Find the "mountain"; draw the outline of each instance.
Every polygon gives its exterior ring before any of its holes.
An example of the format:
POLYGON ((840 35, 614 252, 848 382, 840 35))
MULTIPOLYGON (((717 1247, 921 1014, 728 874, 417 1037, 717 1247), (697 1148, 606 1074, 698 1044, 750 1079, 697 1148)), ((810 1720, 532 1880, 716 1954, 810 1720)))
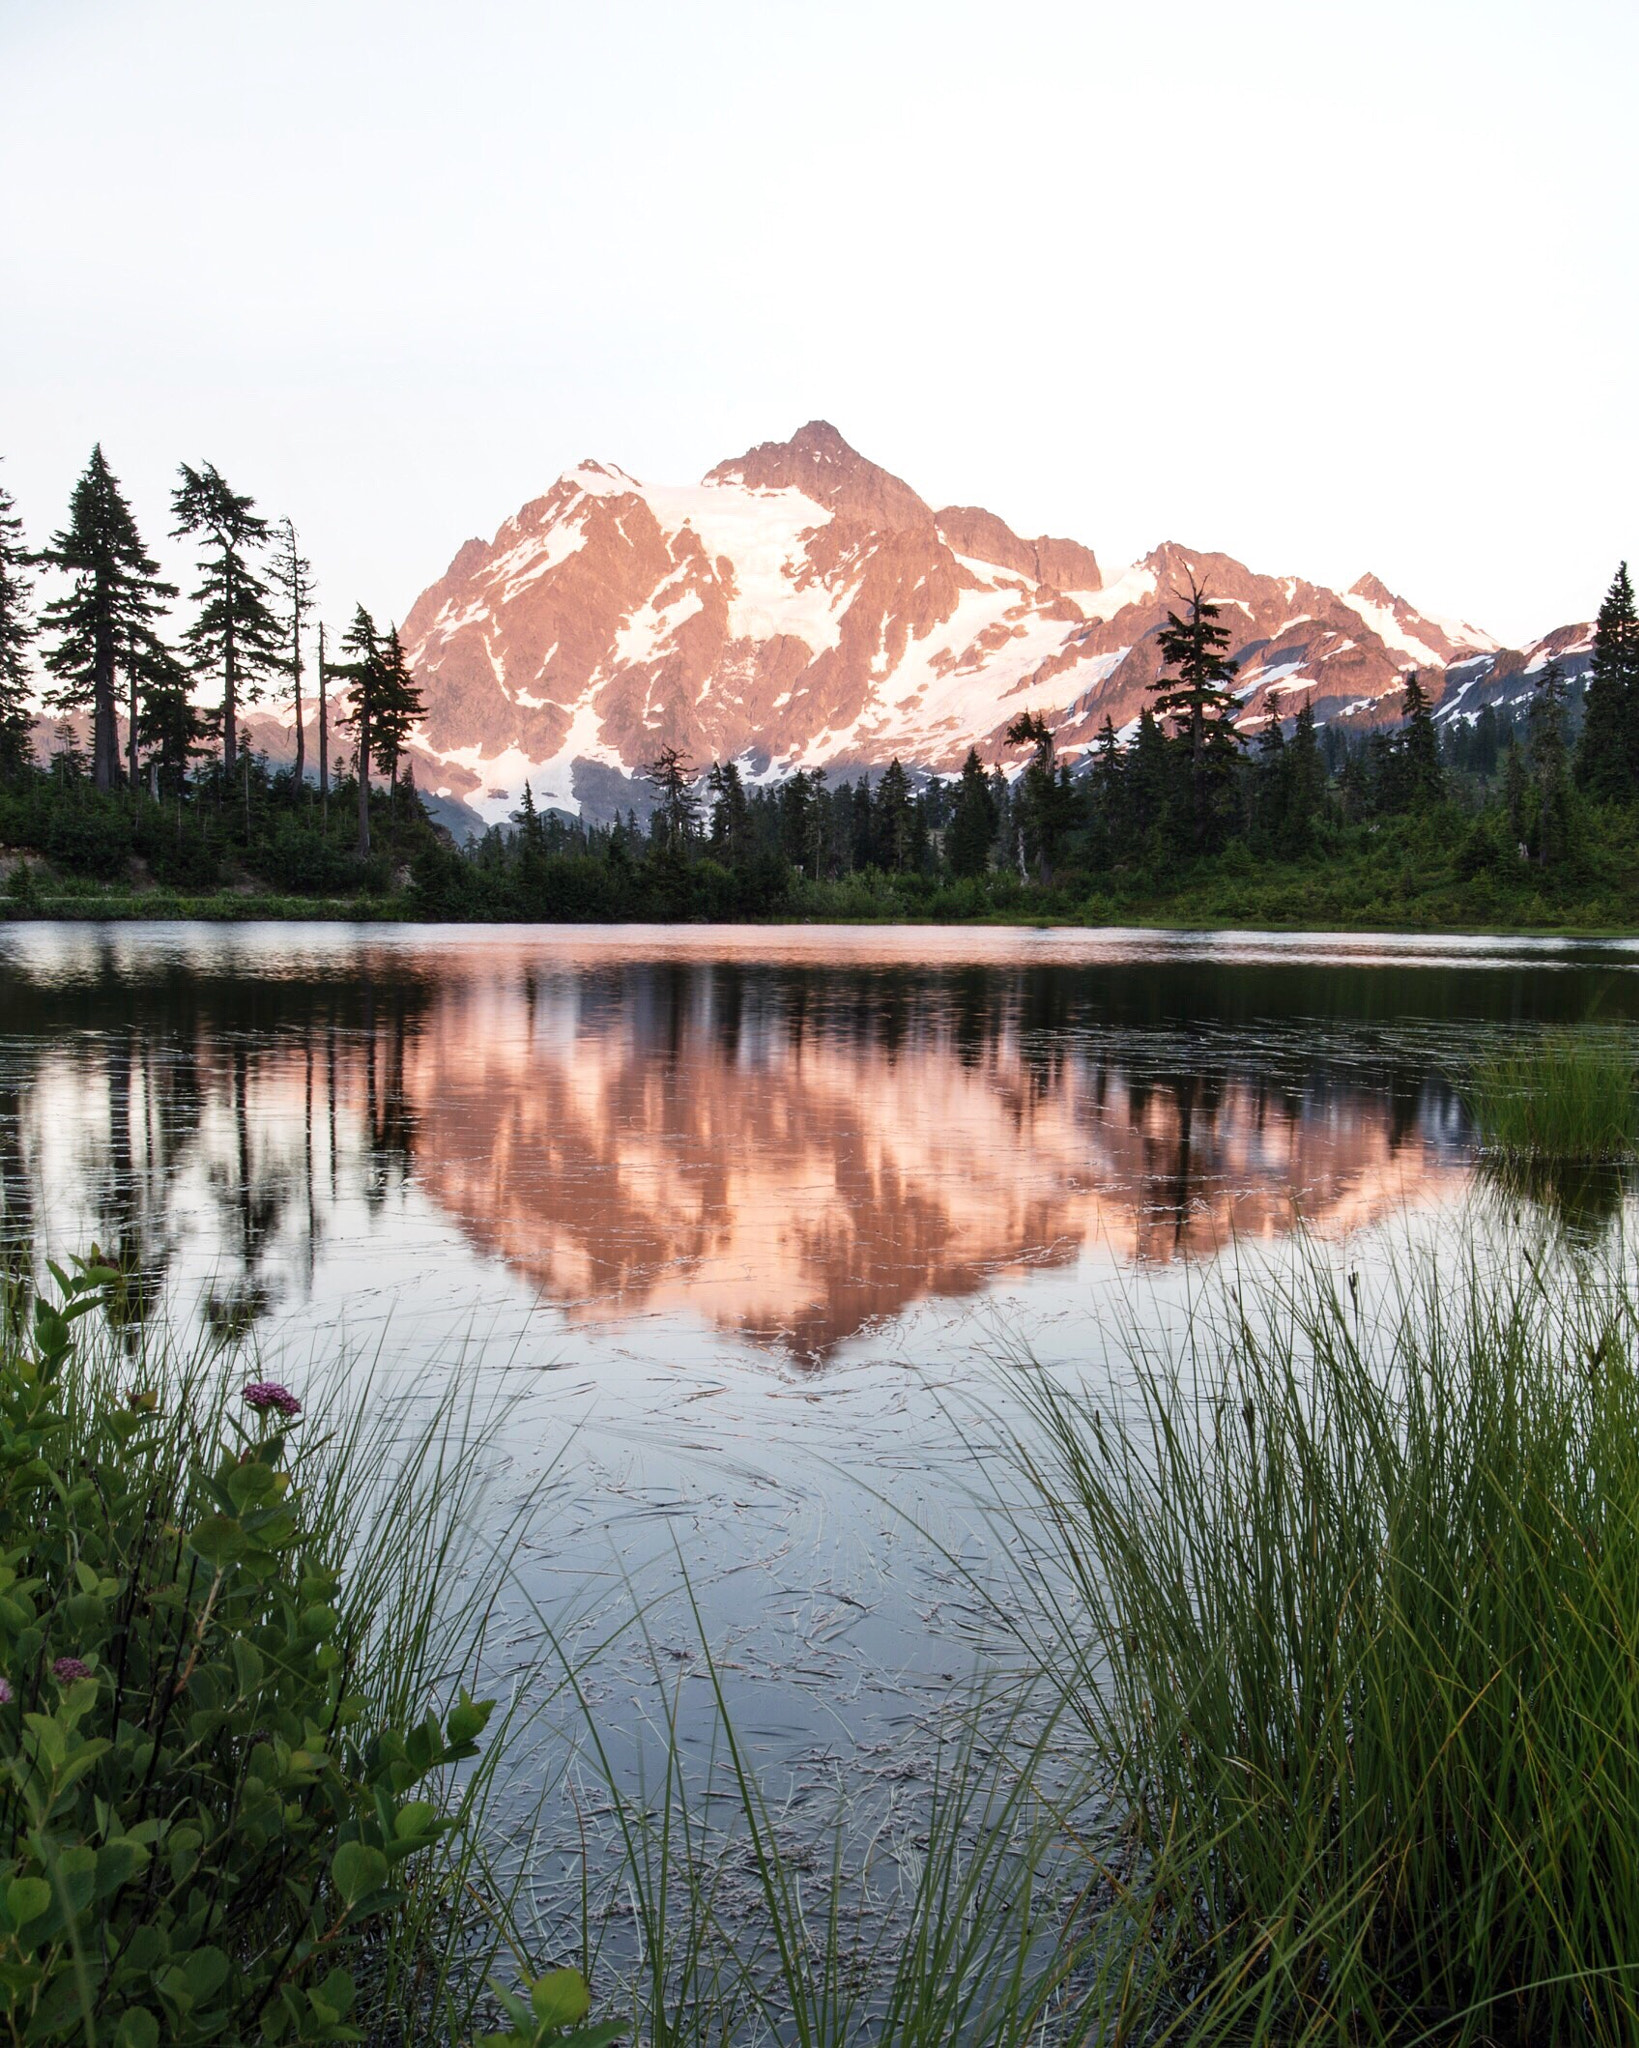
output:
POLYGON ((1264 576, 1227 556, 1168 543, 1111 577, 1088 547, 1068 538, 1022 537, 981 507, 930 507, 907 483, 857 453, 829 423, 813 421, 786 442, 765 443, 714 468, 695 487, 646 486, 614 466, 587 460, 505 522, 490 542, 471 538, 404 620, 403 637, 427 699, 421 784, 494 820, 515 807, 527 776, 540 803, 604 818, 634 798, 634 778, 668 744, 699 764, 736 757, 753 776, 818 766, 840 773, 884 766, 894 755, 913 768, 952 774, 973 745, 987 762, 1017 760, 1004 729, 1026 707, 1050 717, 1071 760, 1091 747, 1107 716, 1120 731, 1134 723, 1158 672, 1156 633, 1193 578, 1222 606, 1240 664, 1245 728, 1293 715, 1307 698, 1320 720, 1369 724, 1394 715, 1406 668, 1416 666, 1447 715, 1474 716, 1486 702, 1514 702, 1552 651, 1582 667, 1589 629, 1571 626, 1526 650, 1505 650, 1479 628, 1419 611, 1369 574, 1342 594, 1295 577, 1264 576))

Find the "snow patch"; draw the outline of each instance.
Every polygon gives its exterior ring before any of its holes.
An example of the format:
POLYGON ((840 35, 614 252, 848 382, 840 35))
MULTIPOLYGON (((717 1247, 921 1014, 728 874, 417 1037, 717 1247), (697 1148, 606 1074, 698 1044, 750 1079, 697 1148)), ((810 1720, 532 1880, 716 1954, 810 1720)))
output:
POLYGON ((814 655, 838 645, 840 620, 851 585, 840 577, 833 587, 822 582, 809 559, 805 536, 831 523, 833 513, 796 489, 754 490, 740 483, 720 482, 688 487, 654 487, 642 493, 669 543, 686 528, 696 535, 711 563, 726 556, 733 567, 735 594, 729 606, 729 636, 758 641, 785 634, 802 640, 814 655))
POLYGON ((1147 602, 1158 590, 1156 573, 1140 561, 1128 566, 1096 592, 1076 593, 1076 602, 1089 619, 1105 623, 1129 606, 1147 602))

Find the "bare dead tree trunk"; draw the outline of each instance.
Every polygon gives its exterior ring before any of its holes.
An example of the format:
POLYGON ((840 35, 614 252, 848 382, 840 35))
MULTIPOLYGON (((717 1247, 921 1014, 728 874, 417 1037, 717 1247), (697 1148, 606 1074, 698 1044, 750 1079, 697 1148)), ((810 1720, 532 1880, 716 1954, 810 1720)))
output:
POLYGON ((326 687, 325 630, 322 621, 319 628, 317 681, 318 693, 318 734, 319 784, 323 816, 327 822, 329 787, 326 687))

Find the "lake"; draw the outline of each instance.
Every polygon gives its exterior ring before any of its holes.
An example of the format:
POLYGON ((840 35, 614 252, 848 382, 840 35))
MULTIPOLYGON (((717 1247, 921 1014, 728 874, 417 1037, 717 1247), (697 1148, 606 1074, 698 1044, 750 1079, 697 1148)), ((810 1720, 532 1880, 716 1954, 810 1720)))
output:
MULTIPOLYGON (((686 1682, 710 1644, 753 1753, 794 1805, 868 1791, 890 1811, 925 1770, 930 1716, 982 1651, 983 1626, 963 1573, 988 1569, 978 1439, 1008 1407, 1008 1356, 1098 1375, 1118 1371, 1123 1318, 1176 1315, 1228 1258, 1279 1257, 1297 1231, 1361 1264, 1489 1195, 1455 1080, 1476 1050, 1542 1024, 1639 1022, 1639 946, 1530 940, 839 928, 499 928, 30 924, 0 928, 0 1229, 44 1257, 101 1247, 144 1276, 151 1310, 222 1353, 225 1373, 255 1357, 299 1386, 340 1368, 409 1402, 458 1382, 509 1406, 497 1458, 495 1515, 529 1502, 528 1586, 571 1646, 589 1646, 637 1600, 650 1626, 592 1655, 586 1680, 622 1773, 643 1772, 660 1696, 675 1698, 684 1742, 710 1746, 710 1687, 686 1682)), ((1571 1227, 1598 1231, 1615 1215, 1619 1190, 1581 1189, 1571 1227)), ((518 1608, 496 1671, 540 1629, 518 1608)), ((543 1899, 565 1874, 542 1855, 543 1899)))

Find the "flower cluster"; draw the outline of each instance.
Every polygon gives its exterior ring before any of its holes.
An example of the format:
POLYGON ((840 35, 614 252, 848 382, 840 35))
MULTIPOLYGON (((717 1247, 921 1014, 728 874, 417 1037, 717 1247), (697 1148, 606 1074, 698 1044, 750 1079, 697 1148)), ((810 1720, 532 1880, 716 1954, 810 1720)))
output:
POLYGON ((13 1703, 14 1695, 9 1683, 5 1678, 0 1678, 0 1705, 9 1705, 13 1703))
POLYGON ((80 1659, 72 1656, 64 1656, 55 1660, 52 1667, 53 1674, 59 1683, 66 1685, 92 1676, 90 1667, 80 1659))
POLYGON ((275 1410, 289 1419, 301 1414, 301 1403, 282 1383, 271 1381, 254 1381, 242 1388, 242 1397, 252 1409, 259 1413, 275 1410))

